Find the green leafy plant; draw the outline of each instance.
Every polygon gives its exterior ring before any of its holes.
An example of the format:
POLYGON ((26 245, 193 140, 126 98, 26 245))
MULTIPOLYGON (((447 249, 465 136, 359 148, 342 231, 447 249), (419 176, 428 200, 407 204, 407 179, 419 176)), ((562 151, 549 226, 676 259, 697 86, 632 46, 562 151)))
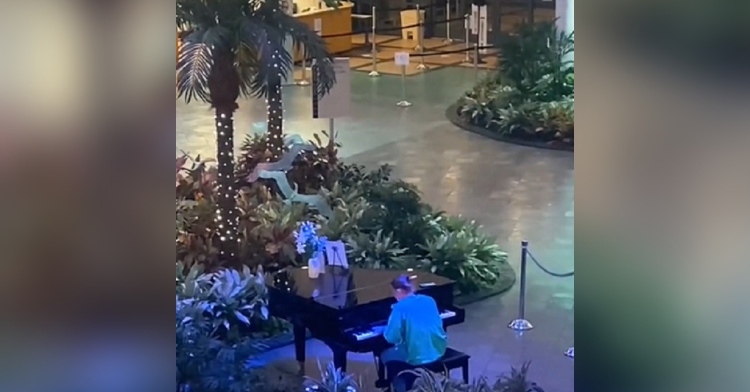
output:
POLYGON ((401 181, 393 181, 377 185, 365 191, 366 197, 371 206, 363 216, 361 226, 363 232, 372 233, 381 230, 403 246, 409 249, 410 253, 421 253, 421 249, 416 245, 424 242, 426 225, 425 216, 431 212, 430 208, 422 202, 418 189, 414 185, 401 181))
POLYGON ((332 215, 328 218, 322 217, 321 222, 320 235, 325 236, 332 241, 336 241, 341 240, 348 236, 355 235, 359 232, 359 224, 365 213, 370 207, 369 202, 356 193, 342 194, 340 186, 334 186, 334 192, 327 192, 324 190, 320 191, 328 199, 332 209, 332 215))
POLYGON ((544 390, 534 382, 528 380, 527 374, 530 366, 530 362, 524 362, 520 369, 512 368, 510 375, 505 375, 498 379, 493 388, 494 392, 544 392, 544 390))
POLYGON ((504 84, 509 84, 515 87, 525 96, 536 100, 549 101, 559 99, 572 93, 572 86, 568 85, 569 79, 567 75, 573 72, 571 63, 567 56, 574 51, 574 42, 573 33, 559 32, 554 22, 523 24, 515 34, 503 35, 499 43, 500 69, 500 76, 504 84))
MULTIPOLYGON (((323 141, 320 135, 316 133, 308 143, 315 145, 315 150, 302 152, 295 158, 290 169, 286 173, 290 184, 296 184, 301 193, 313 193, 323 188, 332 188, 339 175, 338 166, 340 161, 338 155, 340 144, 336 142, 332 144, 323 141)), ((272 161, 273 159, 267 134, 254 134, 246 136, 241 145, 236 172, 238 183, 242 185, 249 185, 245 179, 255 168, 260 163, 272 161)), ((278 189, 273 181, 261 179, 257 181, 270 189, 272 193, 278 194, 278 189)), ((320 133, 326 138, 330 137, 326 131, 320 133)), ((284 147, 283 153, 288 152, 288 147, 284 147)))
MULTIPOLYGON (((240 231, 245 242, 241 245, 243 260, 262 260, 262 266, 268 270, 275 270, 297 264, 297 256, 293 233, 301 221, 305 220, 308 214, 306 206, 301 203, 286 203, 277 199, 258 205, 250 210, 241 209, 243 218, 240 222, 240 231)), ((253 203, 247 206, 252 207, 253 203)))
POLYGON ((210 199, 199 198, 198 200, 177 199, 176 204, 176 258, 188 267, 196 264, 204 265, 209 270, 221 267, 219 256, 219 241, 215 217, 216 211, 216 204, 210 199))
POLYGON ((200 301, 193 298, 178 298, 176 300, 176 377, 177 391, 204 392, 238 392, 250 390, 251 380, 248 375, 247 367, 254 355, 258 353, 258 348, 255 341, 246 338, 236 342, 229 342, 221 339, 215 335, 213 322, 205 315, 204 306, 200 301))
POLYGON ((456 281, 457 288, 462 294, 471 293, 491 286, 496 283, 500 275, 499 264, 507 262, 507 254, 485 235, 480 232, 480 227, 473 222, 462 221, 457 218, 450 218, 440 217, 430 223, 432 229, 438 233, 427 240, 424 245, 420 245, 427 254, 422 261, 423 267, 439 275, 447 277, 456 281))
POLYGON ((368 234, 362 233, 356 236, 347 238, 347 257, 351 265, 363 268, 376 269, 387 268, 405 268, 414 262, 413 257, 407 254, 407 248, 400 247, 397 241, 393 240, 392 235, 385 235, 381 229, 373 234, 368 234))
POLYGON ((343 162, 339 162, 337 169, 338 175, 337 184, 341 186, 343 192, 348 192, 355 191, 361 193, 365 198, 369 198, 369 191, 375 187, 391 181, 392 167, 386 164, 382 165, 374 170, 367 170, 364 166, 356 164, 347 164, 343 162))
POLYGON ((242 271, 231 269, 224 269, 206 274, 200 273, 199 267, 193 267, 177 286, 177 298, 194 301, 194 305, 202 308, 203 319, 211 323, 212 329, 210 335, 229 342, 237 342, 254 333, 258 333, 264 330, 263 325, 268 321, 267 297, 262 270, 257 273, 253 273, 245 266, 242 271))
POLYGON ((539 107, 538 116, 538 126, 546 131, 556 139, 570 139, 571 144, 574 133, 574 103, 572 99, 566 99, 561 101, 544 103, 539 107))
POLYGON ((336 369, 333 363, 328 363, 325 369, 318 362, 318 366, 321 376, 319 380, 307 377, 304 384, 307 391, 324 392, 360 392, 360 383, 355 380, 352 376, 343 372, 339 369, 336 369))

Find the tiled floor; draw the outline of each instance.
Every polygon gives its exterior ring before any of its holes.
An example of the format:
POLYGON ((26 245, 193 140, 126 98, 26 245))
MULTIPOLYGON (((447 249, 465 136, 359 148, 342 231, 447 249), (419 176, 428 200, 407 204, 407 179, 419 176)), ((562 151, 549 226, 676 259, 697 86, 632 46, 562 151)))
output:
MULTIPOLYGON (((428 202, 452 214, 461 214, 482 224, 509 253, 513 265, 518 271, 521 239, 529 239, 533 254, 548 268, 559 273, 573 270, 573 154, 542 150, 500 143, 457 129, 444 119, 444 109, 473 83, 474 71, 461 68, 447 68, 407 79, 407 90, 413 106, 404 110, 394 104, 400 97, 400 80, 389 75, 374 80, 359 72, 352 75, 352 118, 338 120, 336 127, 344 144, 342 153, 346 159, 368 165, 390 163, 396 166, 395 174, 419 186, 428 202)), ((471 376, 483 375, 492 379, 527 360, 532 361, 531 377, 549 392, 573 392, 573 360, 562 354, 573 343, 573 278, 552 278, 531 264, 528 275, 526 316, 536 327, 520 336, 507 328, 508 322, 515 318, 518 310, 518 284, 507 294, 467 306, 467 322, 449 330, 450 345, 471 354, 471 376)), ((205 106, 179 103, 177 111, 178 148, 211 156, 214 149, 212 115, 205 106)), ((326 127, 327 120, 311 120, 309 88, 291 87, 284 89, 288 132, 301 134, 304 138, 326 127)), ((242 101, 237 116, 238 140, 244 134, 264 131, 265 107, 262 101, 242 101)), ((349 370, 360 375, 365 385, 371 386, 374 369, 369 355, 349 355, 349 370)), ((308 358, 307 374, 317 374, 317 360, 324 362, 331 360, 330 351, 318 341, 307 342, 308 358)), ((289 346, 266 353, 265 358, 293 371, 293 348, 289 346)))

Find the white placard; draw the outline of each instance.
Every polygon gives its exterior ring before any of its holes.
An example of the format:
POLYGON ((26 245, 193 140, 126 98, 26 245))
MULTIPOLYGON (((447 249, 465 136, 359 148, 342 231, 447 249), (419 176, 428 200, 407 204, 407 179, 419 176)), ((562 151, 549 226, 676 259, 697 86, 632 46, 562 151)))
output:
POLYGON ((322 19, 318 18, 315 18, 314 21, 313 26, 314 24, 313 29, 317 34, 322 36, 322 19))
POLYGON ((341 241, 330 241, 326 243, 326 256, 328 264, 332 266, 339 266, 347 269, 349 268, 348 261, 346 255, 346 251, 344 243, 341 241))
MULTIPOLYGON (((317 118, 335 118, 346 117, 350 115, 351 89, 350 65, 349 58, 333 58, 333 66, 336 77, 336 82, 328 93, 318 98, 317 107, 317 112, 314 117, 317 118)), ((312 97, 315 98, 315 93, 312 97)))
POLYGON ((470 32, 475 35, 478 33, 478 28, 479 12, 479 6, 472 4, 470 18, 470 32))
POLYGON ((394 61, 397 66, 408 66, 410 61, 410 56, 409 52, 396 52, 394 55, 394 61))

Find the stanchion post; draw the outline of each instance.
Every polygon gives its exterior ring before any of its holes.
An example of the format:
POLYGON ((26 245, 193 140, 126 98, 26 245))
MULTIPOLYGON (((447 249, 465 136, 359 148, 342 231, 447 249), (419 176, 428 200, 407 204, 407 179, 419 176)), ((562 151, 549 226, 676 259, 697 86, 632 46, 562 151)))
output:
MULTIPOLYGON (((424 54, 424 19, 421 12, 418 7, 417 11, 418 13, 419 28, 418 26, 418 42, 419 54, 424 54)), ((428 69, 424 62, 424 56, 420 56, 420 64, 417 65, 416 69, 422 71, 428 69)), ((419 5, 416 6, 419 7, 419 5)))
POLYGON ((465 14, 465 21, 464 25, 465 29, 465 55, 464 62, 469 64, 470 60, 471 62, 469 53, 470 41, 470 16, 469 14, 465 14))
POLYGON ((368 76, 371 77, 376 77, 381 76, 377 70, 377 55, 376 40, 377 42, 376 35, 376 7, 372 5, 372 34, 371 51, 372 61, 371 70, 368 76))
POLYGON ((397 103, 397 106, 402 107, 408 107, 412 105, 413 104, 406 100, 406 87, 405 83, 406 71, 406 67, 405 65, 401 65, 400 67, 402 91, 402 100, 397 103))
POLYGON ((334 148, 335 144, 335 127, 334 129, 335 123, 334 118, 329 118, 329 148, 334 148))
POLYGON ((307 75, 306 56, 303 55, 301 66, 302 66, 302 69, 301 74, 302 72, 301 79, 296 84, 300 86, 308 86, 311 84, 310 83, 307 79, 307 75))
MULTIPOLYGON (((474 56, 473 60, 474 74, 475 83, 477 83, 479 78, 479 44, 475 42, 474 47, 474 56)), ((523 256, 525 257, 525 252, 523 256)))
POLYGON ((419 4, 417 4, 416 7, 417 18, 418 24, 418 32, 417 30, 418 35, 417 40, 418 40, 418 44, 417 45, 414 49, 416 51, 420 51, 422 42, 421 41, 421 27, 422 29, 421 20, 421 9, 419 4))
POLYGON ((525 302, 526 280, 527 267, 528 247, 528 241, 524 240, 523 239, 521 249, 520 281, 519 307, 518 318, 512 321, 508 326, 510 328, 517 331, 524 331, 532 329, 533 327, 531 323, 525 319, 525 302))
POLYGON ((451 37, 451 32, 450 28, 451 24, 450 20, 451 12, 451 0, 446 0, 446 21, 447 19, 446 26, 446 37, 445 42, 450 43, 454 42, 453 41, 451 37))

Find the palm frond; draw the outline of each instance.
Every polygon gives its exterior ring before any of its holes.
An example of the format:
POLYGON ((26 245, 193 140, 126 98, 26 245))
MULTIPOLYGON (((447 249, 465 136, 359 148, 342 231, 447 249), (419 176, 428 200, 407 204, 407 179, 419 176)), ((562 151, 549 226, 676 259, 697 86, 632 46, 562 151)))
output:
POLYGON ((265 96, 268 92, 268 86, 280 83, 281 76, 289 72, 293 66, 293 60, 290 54, 284 48, 285 33, 272 23, 273 19, 274 10, 268 9, 269 5, 261 5, 256 11, 256 17, 243 18, 240 23, 239 30, 239 45, 236 58, 236 65, 240 78, 242 94, 248 96, 265 96))
POLYGON ((306 59, 310 59, 316 66, 318 77, 317 93, 321 95, 328 93, 335 83, 335 74, 331 58, 323 38, 298 19, 290 15, 284 14, 277 16, 278 24, 282 29, 288 33, 294 44, 295 50, 302 50, 306 59))
POLYGON ((186 102, 190 102, 194 97, 207 103, 208 99, 208 81, 214 62, 214 56, 216 52, 231 50, 232 46, 230 29, 220 25, 216 25, 206 29, 200 28, 194 29, 183 38, 181 50, 178 57, 177 66, 177 83, 178 97, 185 97, 186 102))

